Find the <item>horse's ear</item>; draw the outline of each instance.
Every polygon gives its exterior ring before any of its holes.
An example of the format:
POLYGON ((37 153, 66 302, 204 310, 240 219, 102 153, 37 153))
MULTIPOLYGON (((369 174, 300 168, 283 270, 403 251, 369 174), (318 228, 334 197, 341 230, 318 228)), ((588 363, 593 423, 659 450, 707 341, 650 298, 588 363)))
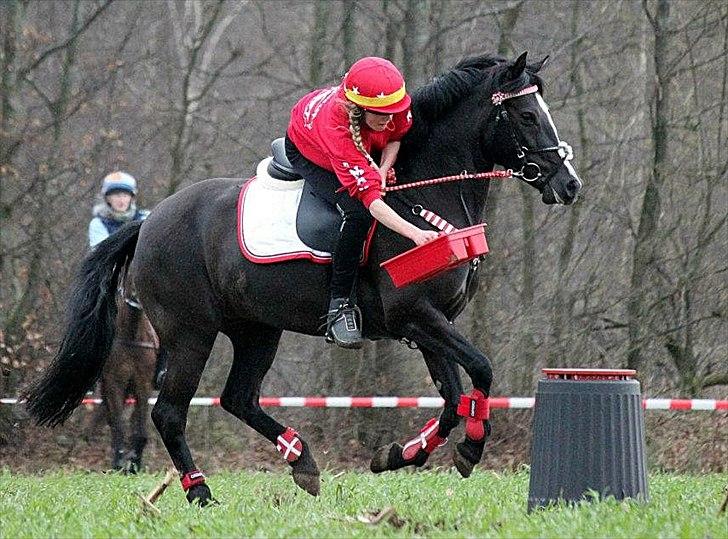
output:
POLYGON ((527 51, 525 51, 516 59, 514 63, 509 69, 509 75, 512 80, 516 79, 520 77, 524 71, 526 67, 526 63, 527 51))
POLYGON ((540 71, 547 62, 549 59, 549 55, 547 55, 539 62, 537 62, 528 66, 529 71, 533 72, 531 73, 536 73, 540 71))

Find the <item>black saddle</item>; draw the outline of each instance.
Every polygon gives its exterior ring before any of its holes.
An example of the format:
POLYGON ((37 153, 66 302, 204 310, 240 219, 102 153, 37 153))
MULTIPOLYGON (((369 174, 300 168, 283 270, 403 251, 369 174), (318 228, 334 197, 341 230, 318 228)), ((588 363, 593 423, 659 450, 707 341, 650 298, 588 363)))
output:
POLYGON ((271 144, 271 147, 273 159, 268 163, 267 171, 270 176, 276 179, 284 181, 296 181, 302 179, 300 175, 296 173, 288 160, 285 151, 285 139, 283 137, 275 139, 271 144))
MULTIPOLYGON (((332 253, 338 239, 342 218, 335 206, 316 195, 309 182, 305 181, 296 217, 296 226, 299 237, 308 246, 319 251, 332 253)), ((285 153, 284 138, 278 138, 271 143, 272 158, 267 167, 268 174, 273 178, 284 181, 295 181, 303 179, 300 175, 295 172, 285 153)))

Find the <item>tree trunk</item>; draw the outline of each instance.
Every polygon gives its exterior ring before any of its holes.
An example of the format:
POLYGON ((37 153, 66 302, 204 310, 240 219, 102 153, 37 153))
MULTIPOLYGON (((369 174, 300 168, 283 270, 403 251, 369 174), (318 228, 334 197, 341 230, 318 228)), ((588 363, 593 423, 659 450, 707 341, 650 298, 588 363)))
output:
MULTIPOLYGON (((52 120, 52 135, 51 154, 45 167, 41 166, 39 188, 36 198, 37 205, 33 213, 33 221, 30 245, 31 253, 25 285, 20 298, 6 321, 6 336, 11 343, 19 343, 23 331, 22 325, 35 306, 38 288, 43 282, 42 276, 43 261, 46 251, 45 244, 49 226, 48 217, 51 201, 54 197, 49 189, 52 180, 55 176, 61 160, 61 146, 65 117, 68 106, 71 86, 71 76, 76 60, 77 41, 73 41, 66 49, 58 82, 59 88, 57 98, 48 105, 52 120)), ((75 1, 69 35, 75 35, 78 31, 80 24, 79 18, 80 0, 75 1)))
MULTIPOLYGON (((488 320, 495 320, 494 316, 485 313, 492 313, 493 309, 489 308, 487 299, 489 294, 494 286, 494 277, 500 273, 499 269, 504 262, 503 256, 498 247, 499 238, 489 232, 488 240, 491 247, 491 251, 482 267, 478 289, 472 301, 474 313, 484 313, 485 316, 475 316, 472 320, 471 334, 475 345, 484 350, 490 350, 493 339, 492 326, 484 321, 488 320)), ((517 23, 522 3, 519 3, 511 9, 505 12, 502 17, 497 18, 500 31, 498 47, 498 53, 503 56, 514 56, 510 38, 517 23)), ((504 187, 501 181, 490 182, 489 187, 486 211, 486 218, 488 222, 493 223, 497 222, 497 212, 499 204, 500 192, 504 187)), ((504 188, 514 188, 512 184, 504 188)))
POLYGON ((385 26, 383 46, 383 57, 388 59, 396 64, 396 52, 398 29, 399 21, 395 19, 393 12, 391 0, 381 0, 381 10, 385 19, 385 26))
POLYGON ((402 53, 401 68, 404 79, 412 87, 416 87, 416 65, 418 33, 419 7, 421 3, 417 0, 407 0, 405 8, 404 18, 402 22, 403 30, 401 44, 402 53))
POLYGON ((5 229, 5 221, 10 219, 11 209, 5 199, 5 188, 6 184, 14 174, 12 159, 16 146, 12 136, 11 121, 13 113, 12 97, 15 91, 15 79, 14 66, 17 47, 17 29, 19 25, 19 2, 15 0, 0 4, 0 21, 2 25, 0 32, 3 36, 2 45, 2 54, 0 54, 0 280, 8 284, 10 279, 5 274, 5 247, 3 233, 5 229))
POLYGON ((661 189, 664 183, 667 160, 668 131, 670 92, 668 71, 669 37, 667 29, 670 5, 669 0, 657 0, 657 9, 653 18, 645 1, 643 5, 646 14, 650 20, 654 35, 654 51, 655 79, 649 83, 652 89, 653 116, 651 130, 653 153, 651 172, 648 177, 641 210, 638 230, 633 252, 633 267, 630 282, 630 292, 627 310, 628 314, 629 349, 627 355, 627 367, 639 370, 643 365, 642 349, 648 336, 645 328, 649 323, 648 319, 646 290, 650 286, 649 275, 653 268, 657 239, 656 235, 661 211, 661 189))
MULTIPOLYGON (((570 295, 568 290, 569 276, 569 264, 573 250, 580 217, 581 204, 576 204, 570 208, 568 224, 560 251, 556 275, 558 279, 552 305, 552 318, 553 322, 552 333, 553 344, 548 347, 548 353, 546 363, 549 367, 564 365, 566 353, 568 349, 564 341, 568 331, 568 321, 572 318, 570 295)), ((579 49, 577 42, 572 47, 570 74, 571 81, 574 86, 575 98, 578 105, 576 111, 580 148, 579 155, 582 163, 589 163, 591 151, 590 142, 587 135, 586 122, 583 100, 585 93, 581 67, 579 63, 578 53, 579 49)), ((571 35, 578 35, 580 15, 582 4, 577 2, 573 7, 571 21, 571 35)))
POLYGON ((331 4, 328 0, 317 0, 314 6, 314 15, 313 30, 310 43, 309 66, 309 79, 311 87, 318 87, 322 82, 322 77, 325 55, 327 47, 326 35, 328 30, 329 16, 331 4))
POLYGON ((429 6, 428 20, 431 36, 431 42, 429 50, 427 65, 431 70, 431 75, 440 74, 443 70, 444 64, 445 44, 442 35, 443 19, 446 13, 445 6, 445 0, 431 0, 429 6))
POLYGON ((347 70, 356 60, 356 45, 355 41, 357 0, 350 0, 344 3, 343 8, 342 37, 342 50, 344 70, 347 70))

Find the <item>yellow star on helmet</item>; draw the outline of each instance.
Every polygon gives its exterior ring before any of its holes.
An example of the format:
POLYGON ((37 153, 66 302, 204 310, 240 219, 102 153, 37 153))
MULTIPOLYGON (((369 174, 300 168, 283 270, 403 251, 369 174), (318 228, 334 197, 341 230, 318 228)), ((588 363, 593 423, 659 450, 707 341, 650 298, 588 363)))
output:
POLYGON ((358 95, 360 94, 358 87, 354 86, 351 91, 355 94, 358 95))

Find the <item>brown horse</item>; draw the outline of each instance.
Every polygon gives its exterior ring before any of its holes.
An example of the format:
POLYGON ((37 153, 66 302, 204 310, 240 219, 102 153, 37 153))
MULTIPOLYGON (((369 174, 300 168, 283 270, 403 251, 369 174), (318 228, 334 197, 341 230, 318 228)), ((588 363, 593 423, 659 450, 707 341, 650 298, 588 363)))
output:
POLYGON ((116 295, 116 301, 118 312, 116 322, 116 333, 108 360, 103 369, 101 379, 101 395, 111 433, 112 457, 112 469, 135 473, 141 468, 143 450, 147 442, 149 409, 148 401, 154 388, 155 372, 159 350, 159 339, 137 300, 122 287, 116 295), (124 418, 125 400, 129 397, 136 399, 130 420, 129 444, 125 444, 125 431, 124 418))

